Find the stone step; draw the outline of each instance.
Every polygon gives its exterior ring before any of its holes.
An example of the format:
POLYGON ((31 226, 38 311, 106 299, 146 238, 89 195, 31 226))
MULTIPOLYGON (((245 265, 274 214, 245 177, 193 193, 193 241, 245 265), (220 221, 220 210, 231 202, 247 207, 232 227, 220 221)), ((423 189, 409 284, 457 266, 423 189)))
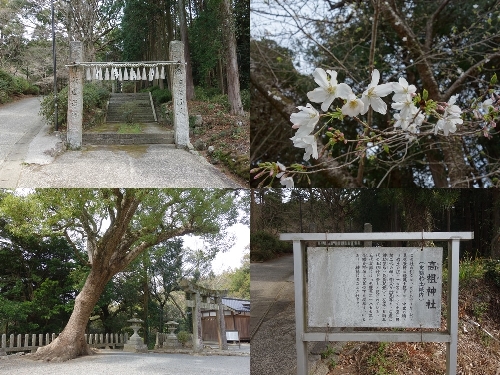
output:
POLYGON ((150 101, 148 100, 139 100, 133 99, 135 100, 129 100, 113 99, 111 100, 110 98, 109 103, 112 104, 120 104, 129 103, 146 104, 150 104, 150 101))
MULTIPOLYGON (((123 119, 119 118, 110 118, 112 119, 107 119, 106 123, 114 124, 117 123, 125 123, 125 121, 123 119)), ((141 119, 134 119, 133 123, 143 123, 154 122, 154 118, 145 118, 141 119)))
POLYGON ((109 103, 117 104, 122 103, 122 104, 127 103, 150 103, 149 99, 126 99, 110 98, 109 101, 109 103))
POLYGON ((134 107, 134 111, 133 122, 155 122, 154 116, 151 105, 149 93, 127 93, 125 94, 112 94, 110 97, 107 113, 106 120, 107 123, 118 123, 127 121, 123 106, 132 103, 134 107))
POLYGON ((84 133, 82 137, 82 144, 87 145, 126 145, 149 144, 174 144, 174 136, 173 132, 165 132, 167 133, 155 134, 129 134, 107 133, 84 133))
POLYGON ((125 100, 142 99, 149 99, 149 92, 139 92, 135 94, 134 93, 124 94, 112 94, 108 97, 111 99, 125 100))
MULTIPOLYGON (((133 113, 134 117, 137 117, 144 116, 153 118, 154 117, 150 110, 149 112, 135 112, 133 113)), ((107 116, 108 118, 113 117, 123 117, 126 115, 122 112, 119 112, 115 111, 113 112, 108 112, 107 116)))
MULTIPOLYGON (((152 111, 150 107, 148 111, 148 108, 140 108, 133 112, 135 113, 148 114, 152 115, 152 111)), ((123 114, 124 112, 123 110, 116 108, 110 108, 112 109, 108 110, 108 114, 123 114)))

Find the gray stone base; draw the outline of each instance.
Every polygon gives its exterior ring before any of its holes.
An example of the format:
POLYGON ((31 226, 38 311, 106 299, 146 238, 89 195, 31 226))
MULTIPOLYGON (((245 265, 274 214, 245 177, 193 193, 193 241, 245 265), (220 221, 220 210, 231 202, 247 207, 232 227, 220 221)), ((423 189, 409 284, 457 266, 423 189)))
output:
POLYGON ((167 336, 167 340, 163 342, 163 348, 173 349, 174 348, 179 348, 182 346, 180 342, 175 338, 168 338, 167 336))
POLYGON ((148 348, 145 344, 144 346, 143 340, 139 336, 135 337, 134 338, 134 334, 124 345, 123 351, 129 352, 140 353, 146 353, 148 352, 148 348))
POLYGON ((148 348, 146 345, 142 344, 138 345, 130 344, 124 344, 123 351, 135 353, 146 353, 148 352, 148 348))

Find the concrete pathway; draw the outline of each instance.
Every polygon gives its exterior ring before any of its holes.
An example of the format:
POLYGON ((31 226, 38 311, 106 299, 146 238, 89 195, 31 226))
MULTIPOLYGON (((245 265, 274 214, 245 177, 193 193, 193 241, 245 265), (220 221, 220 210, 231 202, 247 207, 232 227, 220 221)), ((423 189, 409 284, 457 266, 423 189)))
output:
MULTIPOLYGON (((16 187, 22 169, 22 165, 26 160, 31 144, 39 133, 45 128, 43 120, 37 115, 40 107, 40 99, 36 97, 31 97, 15 102, 0 106, 0 187, 5 187, 12 188, 16 187)), ((49 153, 40 150, 40 154, 39 161, 47 163, 53 160, 49 153)), ((51 142, 54 146, 58 141, 55 136, 51 138, 51 142)))
POLYGON ((0 187, 8 188, 25 187, 34 188, 43 187, 161 187, 198 188, 237 188, 241 186, 226 176, 196 153, 177 148, 171 145, 96 146, 84 146, 80 151, 66 151, 61 154, 62 142, 55 134, 49 134, 49 128, 38 115, 39 107, 39 98, 28 98, 0 107, 0 187))
POLYGON ((31 360, 24 356, 11 355, 4 357, 0 357, 0 374, 30 375, 51 375, 55 374, 74 375, 92 374, 107 375, 127 374, 134 375, 197 375, 201 374, 208 375, 249 375, 249 356, 198 356, 179 354, 158 354, 154 353, 142 354, 129 353, 113 350, 100 350, 100 354, 83 357, 61 363, 55 363, 36 361, 31 360))

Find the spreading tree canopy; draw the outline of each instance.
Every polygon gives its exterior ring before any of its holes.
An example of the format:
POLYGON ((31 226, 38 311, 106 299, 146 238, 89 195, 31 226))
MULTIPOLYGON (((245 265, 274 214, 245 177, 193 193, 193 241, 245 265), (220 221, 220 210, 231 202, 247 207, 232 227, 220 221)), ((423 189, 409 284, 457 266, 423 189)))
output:
POLYGON ((64 189, 44 189, 21 194, 6 194, 0 202, 0 214, 8 229, 19 236, 36 234, 40 238, 56 235, 64 237, 73 249, 75 256, 90 267, 86 280, 75 300, 73 311, 65 328, 55 341, 37 351, 36 358, 46 360, 62 361, 91 353, 84 339, 84 332, 90 316, 107 284, 114 275, 123 270, 138 256, 154 246, 174 238, 189 234, 201 235, 208 241, 216 242, 225 237, 224 230, 237 221, 238 213, 236 204, 237 192, 227 190, 193 189, 189 190, 171 189, 112 189, 90 190, 64 189))

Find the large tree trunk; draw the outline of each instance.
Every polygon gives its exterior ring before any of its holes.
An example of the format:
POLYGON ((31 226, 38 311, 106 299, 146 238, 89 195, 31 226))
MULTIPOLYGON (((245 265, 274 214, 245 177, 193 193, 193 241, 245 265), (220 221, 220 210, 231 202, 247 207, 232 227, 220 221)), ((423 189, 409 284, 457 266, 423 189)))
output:
MULTIPOLYGON (((425 44, 421 37, 414 34, 413 30, 407 23, 401 12, 393 2, 393 6, 389 2, 383 0, 380 4, 383 14, 399 36, 408 40, 409 55, 417 62, 416 66, 422 85, 428 92, 429 98, 441 102, 447 102, 460 85, 465 83, 467 74, 465 74, 454 82, 450 84, 449 89, 444 93, 441 92, 435 69, 430 54, 434 33, 434 29, 439 19, 439 15, 450 1, 444 1, 438 6, 433 14, 428 18, 425 39, 425 44)), ((470 169, 464 157, 464 152, 461 141, 458 137, 450 136, 447 140, 442 143, 443 153, 441 159, 444 166, 436 163, 435 152, 431 150, 426 151, 426 156, 430 163, 430 168, 434 181, 436 187, 452 187, 456 188, 467 187, 467 180, 470 169), (447 169, 447 178, 446 180, 444 165, 447 169)), ((429 144, 435 140, 425 141, 429 144)))
POLYGON ((94 354, 86 343, 84 335, 86 327, 94 307, 99 299, 107 283, 111 277, 108 272, 104 273, 92 269, 89 274, 81 291, 76 298, 73 312, 66 326, 61 334, 50 344, 39 348, 33 357, 40 360, 60 362, 75 358, 81 356, 94 354))
POLYGON ((462 138, 451 136, 443 142, 443 154, 445 163, 448 169, 448 174, 450 187, 455 188, 464 188, 471 187, 468 178, 470 175, 470 167, 467 163, 464 157, 465 152, 462 145, 462 138))
POLYGON ((228 98, 231 109, 231 114, 237 115, 241 115, 244 113, 241 100, 239 76, 237 60, 236 45, 235 30, 230 0, 223 0, 222 5, 223 9, 222 18, 223 16, 224 35, 226 51, 226 69, 228 90, 228 98))
POLYGON ((194 87, 192 71, 192 66, 190 56, 189 44, 188 39, 188 33, 186 20, 185 9, 185 4, 184 0, 179 0, 179 19, 181 34, 181 39, 184 44, 184 52, 186 64, 186 98, 188 101, 194 99, 194 87))

